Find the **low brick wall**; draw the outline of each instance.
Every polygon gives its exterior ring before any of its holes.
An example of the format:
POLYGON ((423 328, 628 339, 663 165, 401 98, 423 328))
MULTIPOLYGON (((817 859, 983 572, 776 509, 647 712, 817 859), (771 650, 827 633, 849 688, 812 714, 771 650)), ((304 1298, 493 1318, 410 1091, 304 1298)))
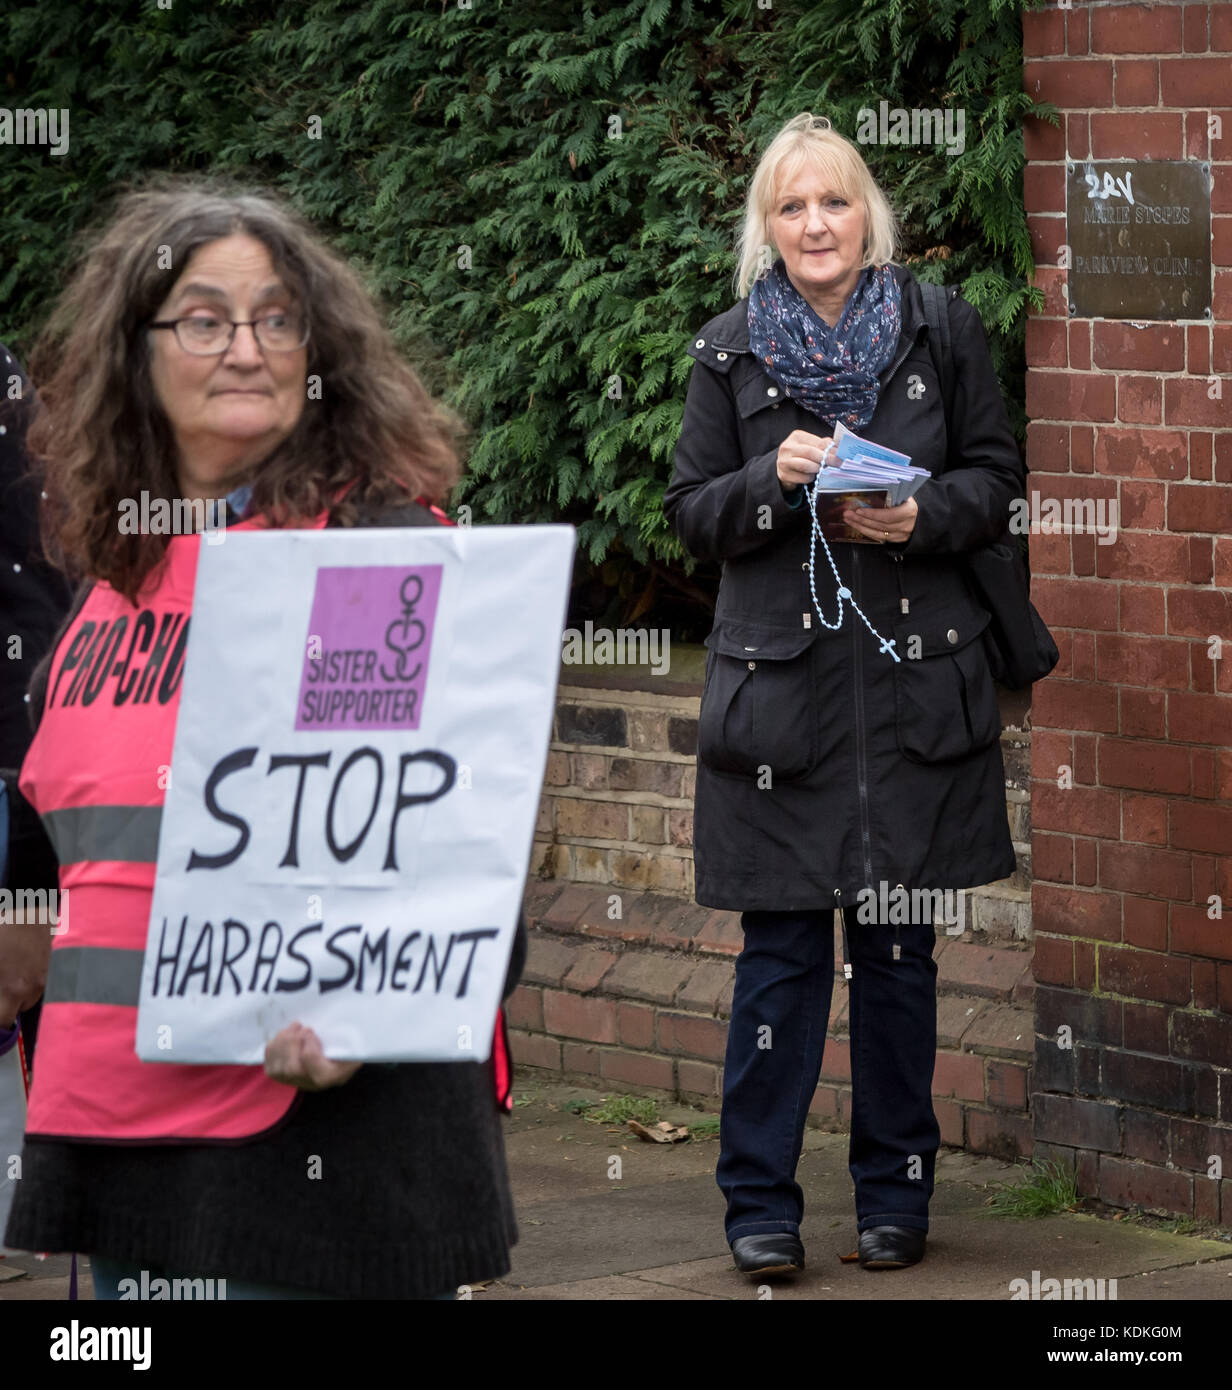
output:
POLYGON ((622 888, 655 890, 689 898, 693 896, 692 824, 698 696, 561 687, 536 831, 532 874, 572 882, 610 883, 622 888))
MULTIPOLYGON (((738 914, 699 907, 669 895, 624 891, 614 885, 532 882, 525 897, 531 940, 525 974, 507 1007, 515 1067, 539 1067, 578 1083, 618 1091, 650 1092, 718 1109, 736 955, 743 944, 738 914)), ((1007 1158, 1032 1152, 1028 1098, 1034 1037, 1030 948, 1016 939, 975 941, 970 933, 938 940, 938 1046, 933 1099, 944 1143, 1007 1158)), ((837 971, 822 1076, 810 1107, 811 1124, 845 1129, 851 1106, 846 983, 837 971)))

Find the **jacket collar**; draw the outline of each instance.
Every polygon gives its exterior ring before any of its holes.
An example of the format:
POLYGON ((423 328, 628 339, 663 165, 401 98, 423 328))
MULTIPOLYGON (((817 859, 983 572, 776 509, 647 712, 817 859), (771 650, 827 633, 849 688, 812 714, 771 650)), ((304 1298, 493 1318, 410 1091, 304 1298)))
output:
MULTIPOLYGON (((716 350, 733 353, 750 351, 748 325, 748 298, 746 295, 728 310, 709 321, 697 335, 716 350)), ((901 289, 902 315, 901 337, 912 342, 924 320, 922 297, 915 279, 906 267, 895 264, 890 267, 901 289)))

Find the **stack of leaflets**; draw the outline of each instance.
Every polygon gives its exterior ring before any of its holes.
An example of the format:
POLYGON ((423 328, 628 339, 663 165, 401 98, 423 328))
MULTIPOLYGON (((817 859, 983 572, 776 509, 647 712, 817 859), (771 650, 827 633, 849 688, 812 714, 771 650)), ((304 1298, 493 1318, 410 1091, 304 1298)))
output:
POLYGON ((843 511, 855 507, 892 508, 906 502, 931 475, 927 470, 913 466, 909 456, 860 437, 836 421, 833 436, 837 444, 815 479, 817 519, 825 539, 869 543, 877 543, 844 523, 843 511))

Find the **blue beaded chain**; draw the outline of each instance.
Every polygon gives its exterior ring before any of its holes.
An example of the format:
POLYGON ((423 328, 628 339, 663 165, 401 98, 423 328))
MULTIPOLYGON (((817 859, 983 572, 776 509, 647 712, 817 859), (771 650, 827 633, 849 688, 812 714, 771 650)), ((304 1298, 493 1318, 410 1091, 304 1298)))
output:
MULTIPOLYGON (((844 585, 817 517, 816 505, 817 485, 820 475, 820 470, 810 485, 805 484, 805 494, 808 502, 811 519, 809 558, 809 584, 812 600, 820 622, 829 630, 836 631, 842 626, 845 599, 850 600, 852 607, 879 643, 881 652, 888 652, 896 662, 901 662, 901 658, 895 650, 895 639, 885 639, 873 626, 856 601, 849 588, 844 585), (819 536, 837 585, 838 613, 835 623, 828 622, 822 614, 815 590, 815 543, 819 536)), ((822 464, 829 452, 832 445, 827 447, 822 464)))

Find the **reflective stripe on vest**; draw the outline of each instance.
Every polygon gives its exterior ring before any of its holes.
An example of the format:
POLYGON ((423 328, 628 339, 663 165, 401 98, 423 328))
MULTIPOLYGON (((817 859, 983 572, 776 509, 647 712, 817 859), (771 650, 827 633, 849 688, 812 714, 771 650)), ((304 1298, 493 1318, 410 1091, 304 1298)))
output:
POLYGON ((155 864, 162 811, 161 806, 78 806, 47 812, 41 817, 61 866, 89 860, 155 864))
POLYGON ((49 965, 47 983, 43 998, 44 1004, 73 1003, 120 1005, 136 1008, 138 1004, 144 957, 144 950, 109 947, 65 946, 53 952, 49 965))

